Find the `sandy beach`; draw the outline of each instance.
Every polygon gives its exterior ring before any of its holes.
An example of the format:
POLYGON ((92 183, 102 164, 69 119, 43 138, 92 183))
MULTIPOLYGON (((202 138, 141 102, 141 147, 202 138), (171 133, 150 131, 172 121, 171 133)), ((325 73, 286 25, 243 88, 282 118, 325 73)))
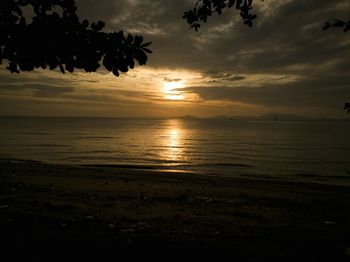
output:
POLYGON ((221 255, 228 251, 231 257, 247 261, 262 261, 268 259, 294 260, 301 258, 312 261, 332 259, 332 261, 345 261, 350 258, 350 187, 288 181, 218 177, 194 174, 121 169, 112 167, 55 165, 21 161, 4 161, 0 165, 0 202, 1 242, 7 255, 12 257, 21 256, 44 259, 47 253, 55 254, 55 257, 70 257, 75 254, 79 257, 104 256, 115 255, 119 252, 146 250, 149 252, 163 250, 176 251, 174 255, 179 254, 183 251, 198 252, 216 252, 221 255))

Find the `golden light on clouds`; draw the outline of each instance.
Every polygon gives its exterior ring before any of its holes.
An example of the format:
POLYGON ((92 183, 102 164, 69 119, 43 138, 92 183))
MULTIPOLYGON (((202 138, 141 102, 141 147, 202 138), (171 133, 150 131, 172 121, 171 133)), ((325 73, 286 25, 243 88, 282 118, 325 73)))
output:
MULTIPOLYGON (((33 73, 22 72, 19 76, 6 74, 6 80, 3 85, 14 87, 3 89, 0 99, 7 99, 11 101, 20 99, 18 108, 24 108, 24 103, 33 109, 34 114, 41 114, 42 109, 36 109, 39 103, 46 105, 47 111, 52 110, 58 115, 68 115, 73 113, 77 115, 110 116, 123 116, 127 114, 132 117, 166 117, 192 115, 201 117, 221 115, 258 114, 268 112, 270 108, 237 100, 230 92, 238 91, 243 92, 243 87, 247 89, 256 88, 257 92, 266 85, 272 84, 276 86, 299 81, 302 76, 290 74, 231 74, 226 72, 210 73, 192 70, 144 67, 136 69, 125 74, 118 78, 109 73, 99 72, 89 74, 78 71, 70 75, 63 75, 59 72, 38 70, 33 73), (41 84, 44 77, 46 85, 41 84)), ((0 72, 0 76, 5 77, 5 72, 0 72)), ((26 108, 21 110, 26 112, 31 110, 26 108)), ((278 108, 279 112, 283 110, 278 108)))
POLYGON ((163 90, 165 99, 172 100, 184 100, 185 96, 182 94, 180 89, 184 87, 184 81, 182 80, 177 80, 175 81, 165 81, 163 84, 163 90))
POLYGON ((166 95, 165 98, 169 100, 183 100, 184 99, 184 95, 166 95))

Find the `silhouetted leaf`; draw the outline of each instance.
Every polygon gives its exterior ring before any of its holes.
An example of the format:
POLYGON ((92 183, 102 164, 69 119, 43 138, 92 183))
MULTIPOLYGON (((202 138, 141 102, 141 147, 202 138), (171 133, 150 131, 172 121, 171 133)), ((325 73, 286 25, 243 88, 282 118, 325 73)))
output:
MULTIPOLYGON (((75 72, 74 71, 74 66, 72 64, 68 64, 67 66, 66 64, 66 70, 71 73, 75 72)), ((45 69, 44 67, 43 69, 45 69)))
POLYGON ((143 41, 143 37, 141 36, 135 36, 134 44, 137 46, 140 46, 143 41))
POLYGON ((138 61, 139 65, 145 65, 147 61, 147 56, 143 51, 139 50, 137 50, 135 55, 135 59, 138 61))
POLYGON ((350 113, 350 103, 345 103, 344 110, 347 110, 347 113, 350 113))
POLYGON ((142 48, 142 50, 143 50, 147 53, 154 53, 152 51, 146 48, 142 48))
POLYGON ((118 71, 118 68, 116 67, 113 68, 113 73, 115 76, 119 76, 120 75, 118 71))
POLYGON ((65 72, 64 68, 62 64, 59 65, 60 70, 64 75, 65 73, 65 72))
POLYGON ((135 64, 134 61, 134 59, 130 56, 127 57, 127 58, 129 65, 130 68, 133 69, 135 64))
POLYGON ((326 22, 323 28, 323 30, 326 30, 331 27, 331 24, 328 22, 326 22))
POLYGON ((17 66, 17 64, 13 62, 10 62, 8 66, 9 67, 5 67, 9 70, 10 70, 11 73, 19 73, 17 66))
POLYGON ((126 40, 128 44, 131 44, 132 43, 134 38, 133 37, 131 34, 128 34, 127 39, 128 40, 126 40))
POLYGON ((87 28, 89 25, 89 24, 88 20, 84 19, 86 20, 83 20, 82 24, 83 28, 87 28))
POLYGON ((149 43, 145 43, 140 46, 142 47, 147 47, 153 43, 151 42, 147 42, 149 43))

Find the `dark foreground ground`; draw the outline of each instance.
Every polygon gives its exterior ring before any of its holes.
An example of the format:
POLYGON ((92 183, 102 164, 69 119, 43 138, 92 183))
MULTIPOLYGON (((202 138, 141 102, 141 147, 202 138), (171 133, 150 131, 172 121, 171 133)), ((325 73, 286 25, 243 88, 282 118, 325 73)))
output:
POLYGON ((29 162, 0 161, 0 257, 9 257, 11 262, 16 258, 35 258, 39 261, 49 261, 75 258, 80 259, 93 258, 97 261, 122 260, 121 256, 136 257, 153 257, 165 254, 164 260, 184 256, 200 257, 204 255, 229 256, 230 261, 350 261, 350 188, 346 187, 294 182, 215 177, 166 172, 127 170, 110 167, 80 167, 53 165, 29 162))

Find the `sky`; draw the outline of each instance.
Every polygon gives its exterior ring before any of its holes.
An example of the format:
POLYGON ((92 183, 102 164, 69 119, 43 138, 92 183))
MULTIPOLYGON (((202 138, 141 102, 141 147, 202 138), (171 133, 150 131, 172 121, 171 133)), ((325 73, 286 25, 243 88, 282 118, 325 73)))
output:
POLYGON ((112 117, 172 117, 190 115, 201 117, 226 116, 255 116, 269 113, 292 114, 310 117, 333 118, 343 118, 347 116, 343 108, 344 102, 350 101, 350 33, 344 33, 340 29, 322 30, 325 21, 336 18, 347 20, 350 18, 350 1, 346 0, 277 0, 255 1, 254 11, 258 16, 252 28, 244 26, 237 10, 227 8, 222 16, 214 16, 196 32, 188 26, 182 16, 184 12, 193 7, 196 0, 76 0, 79 16, 82 20, 86 18, 92 21, 102 20, 106 22, 106 31, 116 31, 123 30, 128 33, 143 35, 146 41, 152 41, 152 52, 146 66, 139 66, 118 78, 103 69, 93 73, 78 72, 63 75, 59 71, 39 70, 17 74, 12 74, 6 70, 4 63, 0 68, 0 115, 112 117))

